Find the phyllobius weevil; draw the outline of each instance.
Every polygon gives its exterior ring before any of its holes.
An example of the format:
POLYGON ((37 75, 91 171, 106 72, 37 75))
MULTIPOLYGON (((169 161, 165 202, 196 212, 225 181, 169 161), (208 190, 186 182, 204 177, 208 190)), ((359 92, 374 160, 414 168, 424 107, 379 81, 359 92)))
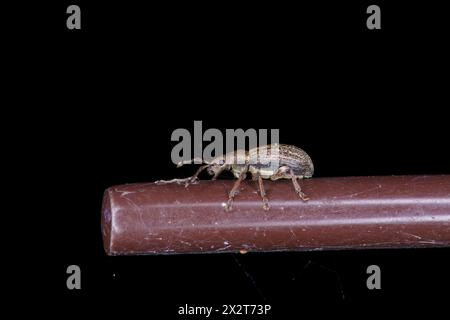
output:
MULTIPOLYGON (((295 191, 303 201, 307 201, 308 197, 303 193, 299 184, 298 179, 311 178, 314 172, 314 167, 311 159, 307 153, 301 149, 292 145, 274 144, 253 148, 248 151, 242 150, 233 151, 216 157, 210 161, 198 160, 204 163, 196 172, 193 176, 183 179, 161 180, 154 182, 158 184, 174 183, 185 183, 186 188, 190 184, 194 183, 198 180, 198 176, 203 170, 207 169, 208 173, 213 176, 211 180, 215 180, 223 171, 230 170, 237 179, 229 194, 225 210, 229 212, 232 208, 233 200, 237 193, 241 182, 246 178, 248 172, 250 172, 253 180, 258 182, 260 194, 263 202, 263 210, 269 210, 269 202, 263 184, 263 179, 277 180, 280 179, 291 179, 295 191)), ((177 167, 181 167, 182 165, 192 163, 194 159, 178 163, 177 167)))

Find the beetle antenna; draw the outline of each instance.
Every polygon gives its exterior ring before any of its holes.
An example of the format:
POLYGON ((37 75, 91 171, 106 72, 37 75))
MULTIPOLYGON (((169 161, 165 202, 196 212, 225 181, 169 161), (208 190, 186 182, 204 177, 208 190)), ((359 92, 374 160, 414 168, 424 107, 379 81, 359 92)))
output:
POLYGON ((204 163, 204 162, 202 158, 195 157, 195 158, 189 160, 185 160, 181 161, 177 164, 177 168, 178 168, 184 165, 185 164, 191 164, 195 162, 199 163, 197 164, 203 163, 204 163))

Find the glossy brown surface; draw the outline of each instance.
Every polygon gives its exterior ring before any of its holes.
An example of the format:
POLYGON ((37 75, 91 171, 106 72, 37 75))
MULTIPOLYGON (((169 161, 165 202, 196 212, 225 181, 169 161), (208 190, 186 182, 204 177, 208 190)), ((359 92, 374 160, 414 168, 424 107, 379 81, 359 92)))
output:
POLYGON ((231 212, 226 212, 223 207, 227 199, 227 193, 232 187, 234 180, 201 181, 186 188, 179 184, 157 185, 151 183, 114 186, 105 191, 102 212, 102 228, 105 252, 111 255, 236 252, 241 251, 291 251, 337 249, 429 247, 450 246, 450 176, 397 176, 375 177, 317 178, 300 181, 304 191, 311 199, 306 203, 297 197, 290 181, 264 181, 271 208, 268 212, 263 210, 256 181, 245 181, 241 187, 241 192, 237 195, 231 212))

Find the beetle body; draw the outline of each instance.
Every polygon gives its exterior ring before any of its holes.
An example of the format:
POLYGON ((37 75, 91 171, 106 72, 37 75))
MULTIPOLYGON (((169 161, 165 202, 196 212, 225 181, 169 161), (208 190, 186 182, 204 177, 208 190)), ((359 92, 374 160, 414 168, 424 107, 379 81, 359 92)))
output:
MULTIPOLYGON (((295 175, 299 178, 308 178, 312 177, 314 170, 313 164, 311 159, 307 153, 301 149, 297 147, 289 145, 268 145, 270 146, 250 149, 246 154, 246 161, 249 166, 248 171, 254 175, 258 174, 264 179, 276 180, 282 178, 290 178, 285 173, 290 172, 291 171, 286 169, 292 169, 295 175)), ((238 178, 245 166, 237 164, 233 164, 231 168, 234 175, 238 178)))
MULTIPOLYGON (((292 145, 274 144, 250 149, 248 152, 244 150, 238 150, 224 154, 215 158, 210 161, 203 161, 205 164, 199 168, 193 176, 185 179, 175 179, 168 181, 159 181, 157 183, 184 182, 186 186, 197 181, 200 173, 206 168, 214 181, 223 171, 231 171, 237 180, 229 194, 228 202, 225 208, 227 210, 231 210, 232 203, 234 196, 238 193, 238 189, 241 181, 245 179, 248 172, 250 172, 253 180, 258 181, 261 196, 264 204, 263 207, 267 211, 269 207, 268 201, 262 179, 269 179, 273 180, 284 179, 291 179, 295 190, 302 200, 307 201, 308 199, 301 189, 297 179, 311 178, 314 172, 314 167, 311 159, 307 153, 301 149, 292 145)), ((188 163, 192 163, 192 160, 179 163, 178 167, 188 163)))

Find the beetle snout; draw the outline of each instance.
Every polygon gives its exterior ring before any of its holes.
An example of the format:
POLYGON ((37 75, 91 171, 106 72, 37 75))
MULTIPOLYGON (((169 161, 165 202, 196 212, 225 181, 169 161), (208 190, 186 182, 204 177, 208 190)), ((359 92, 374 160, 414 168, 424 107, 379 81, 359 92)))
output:
POLYGON ((218 172, 220 171, 221 166, 216 164, 214 164, 207 168, 207 171, 209 175, 214 175, 218 172))

